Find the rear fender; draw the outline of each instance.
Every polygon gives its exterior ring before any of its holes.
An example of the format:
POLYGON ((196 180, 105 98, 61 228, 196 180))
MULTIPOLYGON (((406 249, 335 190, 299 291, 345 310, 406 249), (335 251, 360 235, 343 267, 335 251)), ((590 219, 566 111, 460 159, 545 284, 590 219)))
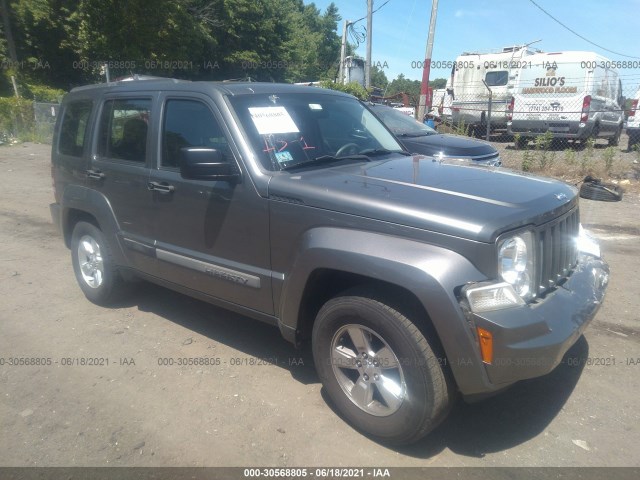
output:
POLYGON ((67 247, 70 247, 70 241, 75 221, 74 218, 79 215, 86 214, 93 218, 111 245, 112 253, 118 265, 126 265, 127 261, 117 235, 120 229, 112 208, 107 198, 103 194, 92 189, 81 186, 73 185, 69 185, 65 190, 62 197, 62 223, 63 233, 67 247))

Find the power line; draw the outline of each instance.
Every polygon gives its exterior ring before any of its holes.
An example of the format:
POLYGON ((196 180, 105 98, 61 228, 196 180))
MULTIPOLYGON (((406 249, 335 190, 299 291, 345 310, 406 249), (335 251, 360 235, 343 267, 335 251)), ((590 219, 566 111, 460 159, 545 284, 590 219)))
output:
MULTIPOLYGON (((356 50, 365 39, 366 39, 367 33, 366 27, 361 27, 360 31, 354 28, 354 25, 360 21, 368 17, 364 16, 352 22, 349 22, 348 27, 349 35, 355 44, 356 50)), ((379 6, 379 7, 372 11, 372 15, 378 11, 386 5, 391 0, 386 0, 386 1, 379 6)))
MULTIPOLYGON (((371 12, 373 13, 371 14, 375 13, 385 6, 391 0, 387 0, 377 8, 371 12)), ((364 16, 355 21, 350 23, 352 25, 368 17, 366 16, 364 16)))
POLYGON ((629 58, 640 59, 640 57, 625 54, 608 49, 588 39, 582 35, 578 33, 563 23, 552 15, 539 5, 533 0, 529 0, 531 3, 556 22, 569 31, 580 38, 589 43, 603 50, 614 54, 620 56, 629 58))

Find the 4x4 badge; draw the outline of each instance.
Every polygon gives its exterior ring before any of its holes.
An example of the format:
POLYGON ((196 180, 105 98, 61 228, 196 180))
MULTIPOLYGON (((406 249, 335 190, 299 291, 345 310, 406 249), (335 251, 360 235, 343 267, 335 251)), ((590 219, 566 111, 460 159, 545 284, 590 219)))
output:
POLYGON ((556 199, 560 201, 564 200, 568 198, 566 194, 562 193, 559 193, 555 194, 556 199))

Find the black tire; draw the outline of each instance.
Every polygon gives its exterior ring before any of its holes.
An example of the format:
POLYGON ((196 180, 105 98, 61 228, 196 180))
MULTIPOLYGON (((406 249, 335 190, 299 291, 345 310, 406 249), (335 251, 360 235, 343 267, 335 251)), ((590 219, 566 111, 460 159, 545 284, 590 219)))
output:
POLYGON ((85 296, 93 303, 104 306, 112 304, 123 297, 125 290, 125 282, 119 273, 111 252, 111 248, 101 230, 92 224, 85 222, 78 222, 74 227, 71 239, 71 252, 72 262, 76 279, 85 296), (89 255, 88 250, 93 250, 93 254, 89 255), (93 282, 89 279, 93 278, 93 282))
POLYGON ((484 139, 486 136, 487 129, 487 125, 486 124, 482 124, 475 127, 473 134, 474 137, 480 139, 484 139))
POLYGON ((521 136, 516 138, 516 145, 517 149, 525 149, 528 144, 529 140, 527 137, 523 137, 521 136))
POLYGON ((619 144, 622 132, 622 126, 623 125, 619 126, 614 135, 614 136, 609 139, 608 144, 610 146, 618 146, 619 144))
POLYGON ((580 186, 579 196, 582 198, 599 201, 613 202, 622 200, 623 193, 621 189, 614 185, 607 184, 605 185, 598 182, 585 182, 580 186))
MULTIPOLYGON (((328 395, 341 415, 357 429, 383 443, 397 445, 413 443, 423 437, 437 426, 446 416, 452 404, 454 393, 449 376, 442 366, 443 359, 436 356, 432 347, 418 327, 399 311, 378 300, 357 294, 347 295, 331 299, 323 306, 316 317, 312 337, 313 356, 317 371, 328 395), (369 339, 370 351, 376 354, 368 356, 369 365, 356 368, 341 368, 342 362, 332 361, 332 352, 337 351, 336 345, 353 353, 357 348, 351 332, 356 328, 369 339), (354 391, 357 384, 367 384, 373 393, 366 410, 357 405, 353 391, 347 394, 347 388, 353 384, 354 391), (390 391, 400 392, 395 398, 401 398, 398 406, 386 400, 390 391), (375 367, 375 361, 386 363, 380 367, 379 375, 364 379, 375 367), (384 362, 383 358, 396 358, 400 374, 393 368, 394 360, 384 362), (383 354, 385 345, 391 351, 391 355, 383 354), (348 324, 352 330, 344 330, 348 324), (388 384, 394 388, 383 388, 388 384)), ((348 358, 360 359, 363 364, 366 360, 360 356, 348 358)))
POLYGON ((464 136, 473 137, 475 136, 475 127, 472 125, 467 125, 464 130, 465 130, 464 136))
POLYGON ((628 141, 627 150, 629 152, 633 151, 633 147, 640 142, 640 132, 630 132, 627 130, 628 137, 628 141))

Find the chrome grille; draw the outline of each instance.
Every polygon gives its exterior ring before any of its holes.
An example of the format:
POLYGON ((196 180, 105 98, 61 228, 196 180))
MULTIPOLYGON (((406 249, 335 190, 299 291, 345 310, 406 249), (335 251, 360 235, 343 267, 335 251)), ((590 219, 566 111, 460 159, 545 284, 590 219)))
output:
POLYGON ((558 282, 567 277, 578 261, 578 255, 576 239, 579 231, 579 210, 576 208, 566 214, 540 227, 537 231, 538 244, 536 276, 537 295, 542 295, 548 290, 556 286, 558 282))

